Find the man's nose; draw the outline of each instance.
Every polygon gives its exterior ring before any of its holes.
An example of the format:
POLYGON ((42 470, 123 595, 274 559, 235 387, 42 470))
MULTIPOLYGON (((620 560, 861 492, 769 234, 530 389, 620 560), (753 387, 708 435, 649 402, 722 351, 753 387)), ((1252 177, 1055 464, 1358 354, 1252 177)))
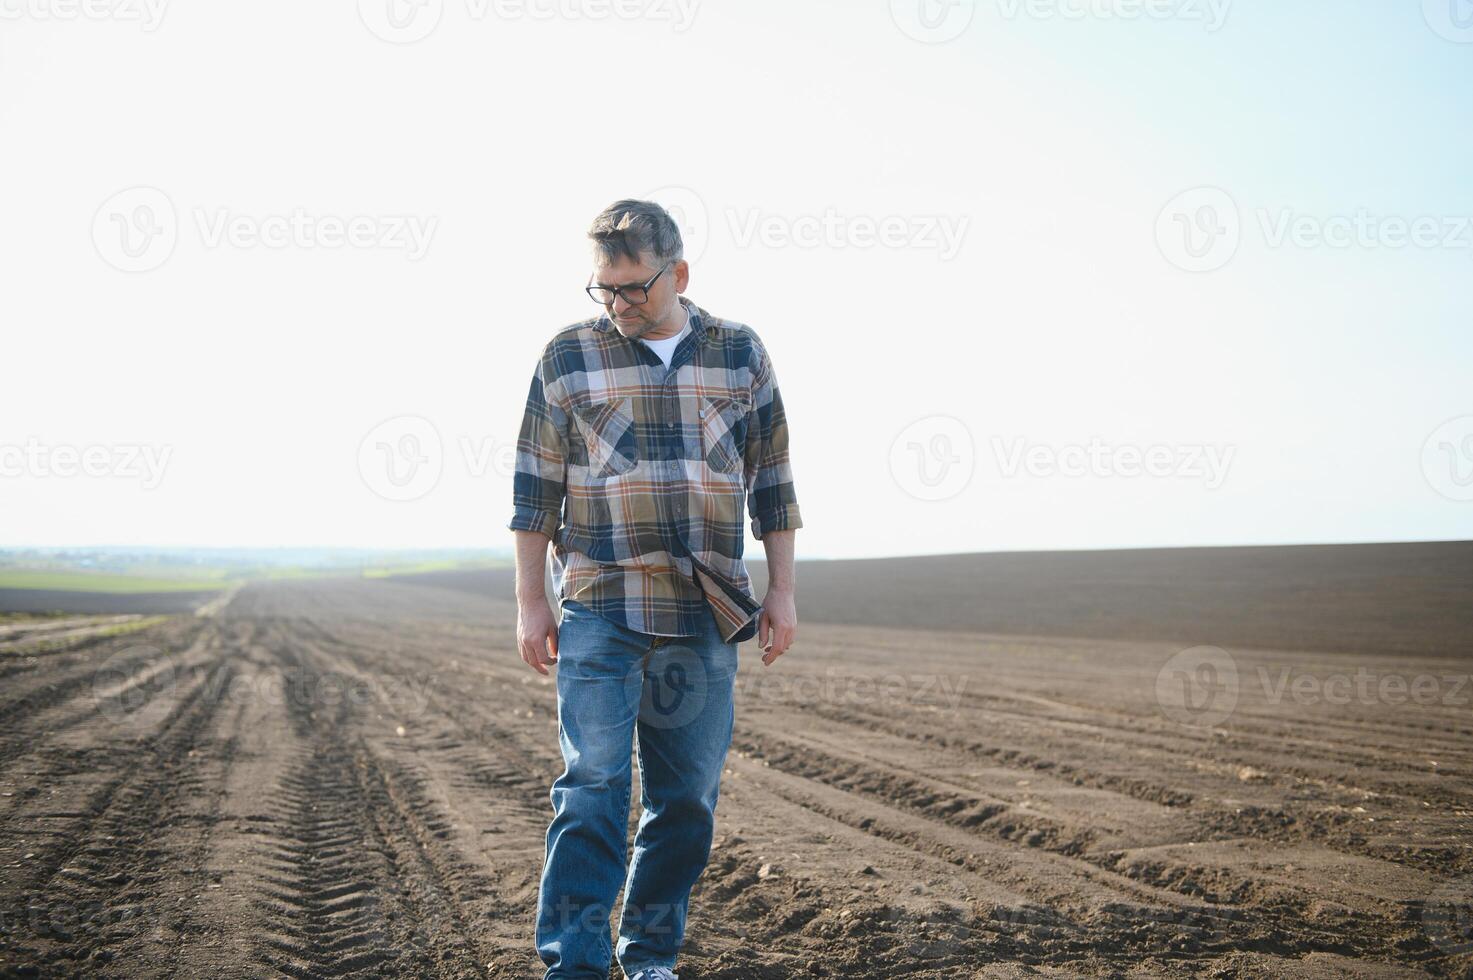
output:
POLYGON ((627 311, 632 308, 632 304, 626 301, 622 295, 616 294, 613 306, 613 309, 616 316, 621 316, 627 311))

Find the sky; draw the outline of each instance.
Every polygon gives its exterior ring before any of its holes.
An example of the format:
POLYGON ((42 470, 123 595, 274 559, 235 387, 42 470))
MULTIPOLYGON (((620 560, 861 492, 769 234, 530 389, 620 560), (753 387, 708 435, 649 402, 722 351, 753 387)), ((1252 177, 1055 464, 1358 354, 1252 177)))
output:
POLYGON ((599 312, 581 291, 591 269, 584 232, 601 208, 624 196, 660 200, 683 225, 695 303, 754 329, 769 349, 790 425, 801 559, 981 551, 1473 538, 1473 116, 1473 6, 1466 0, 1233 3, 1229 0, 878 0, 792 4, 766 0, 381 0, 223 4, 192 0, 0 0, 0 545, 510 547, 511 459, 531 372, 545 341, 560 328, 599 312))

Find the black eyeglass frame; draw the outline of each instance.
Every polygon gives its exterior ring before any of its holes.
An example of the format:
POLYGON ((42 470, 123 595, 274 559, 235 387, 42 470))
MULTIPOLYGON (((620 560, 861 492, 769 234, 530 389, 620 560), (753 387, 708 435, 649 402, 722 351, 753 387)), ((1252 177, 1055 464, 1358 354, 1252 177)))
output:
POLYGON ((648 301, 648 291, 658 278, 674 264, 668 263, 652 277, 643 284, 628 284, 617 286, 611 286, 591 284, 585 286, 585 290, 592 300, 602 306, 612 305, 615 297, 622 296, 627 303, 636 306, 642 305, 648 301), (595 294, 595 290, 606 290, 614 295, 606 301, 601 299, 595 294), (637 290, 643 291, 644 298, 636 302, 626 290, 637 290))

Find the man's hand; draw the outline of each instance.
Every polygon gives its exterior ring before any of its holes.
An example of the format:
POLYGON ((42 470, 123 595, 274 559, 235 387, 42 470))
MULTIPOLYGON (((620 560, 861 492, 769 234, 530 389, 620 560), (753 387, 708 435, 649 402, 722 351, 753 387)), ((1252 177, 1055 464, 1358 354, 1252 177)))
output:
POLYGON ((518 601, 518 648, 523 661, 544 676, 548 675, 547 665, 556 664, 558 655, 558 626, 545 597, 518 601))
POLYGON ((765 652, 762 658, 764 664, 769 666, 791 646, 796 636, 797 619, 794 592, 790 589, 775 589, 770 587, 767 592, 759 618, 758 642, 765 652))

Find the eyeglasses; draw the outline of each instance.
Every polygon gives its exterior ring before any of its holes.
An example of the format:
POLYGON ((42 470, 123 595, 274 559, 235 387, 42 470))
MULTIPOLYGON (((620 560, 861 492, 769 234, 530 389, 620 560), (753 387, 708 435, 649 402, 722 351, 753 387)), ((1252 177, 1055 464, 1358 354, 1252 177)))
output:
POLYGON ((631 284, 618 286, 588 285, 584 289, 596 303, 607 306, 613 303, 616 295, 622 296, 627 303, 637 306, 647 302, 649 289, 660 276, 671 266, 667 263, 652 277, 642 284, 631 284))

